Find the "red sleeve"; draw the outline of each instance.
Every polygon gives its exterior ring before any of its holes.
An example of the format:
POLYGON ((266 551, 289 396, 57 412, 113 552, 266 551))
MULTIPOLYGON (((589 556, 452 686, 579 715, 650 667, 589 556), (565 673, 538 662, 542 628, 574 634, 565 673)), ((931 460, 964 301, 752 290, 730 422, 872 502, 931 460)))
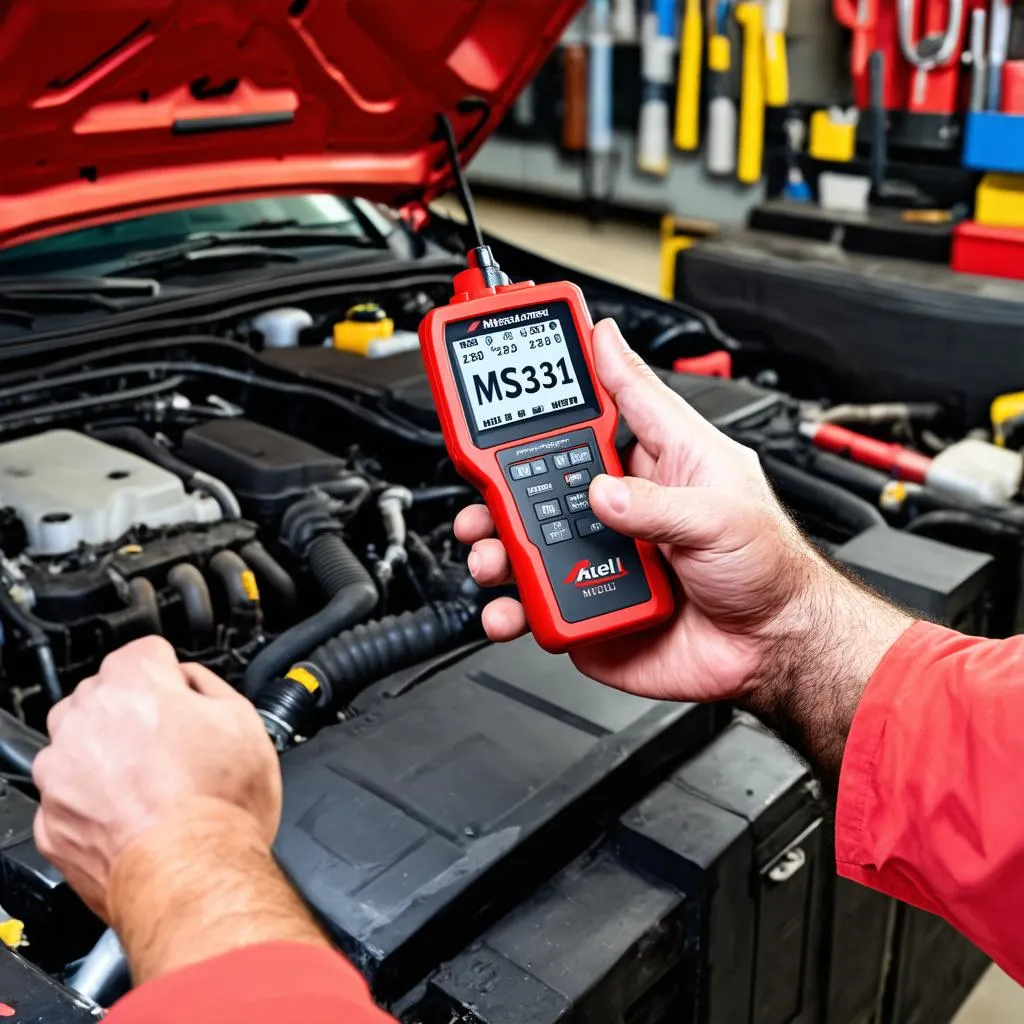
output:
POLYGON ((284 1020, 313 1024, 393 1024, 392 1018, 373 1004, 363 979, 343 957, 329 949, 295 943, 277 943, 242 948, 154 979, 120 1000, 106 1018, 107 1024, 253 1024, 281 1024, 284 1020))
POLYGON ((912 627, 889 651, 866 688, 849 736, 841 772, 836 831, 837 862, 840 874, 945 917, 1021 983, 1024 979, 1024 636, 1001 641, 972 638, 923 622, 912 627))

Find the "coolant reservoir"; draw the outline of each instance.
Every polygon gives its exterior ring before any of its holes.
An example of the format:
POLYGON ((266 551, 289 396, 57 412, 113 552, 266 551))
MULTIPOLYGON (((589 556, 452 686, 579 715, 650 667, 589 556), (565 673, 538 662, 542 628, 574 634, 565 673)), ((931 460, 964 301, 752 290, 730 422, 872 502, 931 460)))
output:
POLYGON ((926 485, 951 496, 991 505, 1007 504, 1020 492, 1024 470, 1024 458, 1020 453, 996 446, 981 440, 968 438, 951 445, 935 457, 926 475, 926 485))
POLYGON ((344 320, 335 324, 330 342, 335 349, 372 358, 386 357, 415 349, 419 346, 418 336, 415 332, 395 330, 394 322, 378 304, 364 303, 348 309, 344 320))

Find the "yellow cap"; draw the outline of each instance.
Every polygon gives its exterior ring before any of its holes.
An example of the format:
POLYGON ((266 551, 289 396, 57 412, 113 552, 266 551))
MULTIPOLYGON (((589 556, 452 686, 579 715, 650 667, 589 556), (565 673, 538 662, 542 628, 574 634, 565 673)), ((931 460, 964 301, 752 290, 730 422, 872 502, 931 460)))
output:
POLYGON ((886 511, 896 512, 901 509, 908 495, 908 488, 905 482, 896 480, 890 480, 886 484, 881 493, 879 500, 879 506, 886 511))
POLYGON ((0 922, 0 941, 9 948, 14 949, 22 945, 24 940, 24 922, 15 918, 9 918, 0 922))
POLYGON ((292 667, 285 677, 299 684, 312 694, 317 692, 320 688, 321 684, 314 674, 304 666, 298 665, 292 667))
POLYGON ((259 601, 260 595, 258 585, 252 570, 246 570, 241 573, 240 580, 243 590, 250 601, 255 602, 259 601))
POLYGON ((991 405, 990 412, 995 444, 999 446, 1005 446, 1005 435, 1002 426, 1008 421, 1024 413, 1024 392, 1018 392, 1001 395, 994 399, 991 405))
POLYGON ((364 356, 368 354, 371 343, 376 340, 390 338, 394 333, 394 321, 386 316, 381 307, 374 303, 364 303, 352 307, 347 311, 345 320, 334 325, 333 332, 333 347, 338 350, 352 352, 364 356))

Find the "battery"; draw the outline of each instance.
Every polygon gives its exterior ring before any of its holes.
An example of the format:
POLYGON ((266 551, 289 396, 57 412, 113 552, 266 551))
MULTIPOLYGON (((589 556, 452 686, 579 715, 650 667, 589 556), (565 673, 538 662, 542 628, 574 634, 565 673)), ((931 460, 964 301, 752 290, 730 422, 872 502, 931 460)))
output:
POLYGON ((42 856, 34 841, 33 825, 37 803, 4 780, 0 781, 0 904, 7 913, 23 922, 33 961, 50 971, 56 971, 89 951, 104 927, 73 891, 59 871, 42 856))
POLYGON ((105 1013, 101 1008, 65 988, 15 952, 0 946, 0 1017, 8 1017, 14 1022, 38 1022, 42 1024, 84 1024, 101 1020, 105 1013))
POLYGON ((818 1020, 823 928, 822 899, 830 870, 822 858, 825 806, 806 767, 788 749, 758 727, 738 721, 623 816, 601 844, 581 856, 432 976, 414 1016, 429 1024, 459 1020, 482 1024, 549 1024, 569 1018, 595 1024, 682 1022, 689 1024, 793 1024, 818 1020))
POLYGON ((711 740, 721 727, 726 708, 654 702, 600 686, 582 675, 566 656, 547 655, 529 636, 505 645, 487 646, 385 681, 360 696, 357 714, 283 755, 284 813, 275 848, 279 862, 345 953, 367 977, 376 999, 389 1008, 402 996, 601 837, 634 802, 661 782, 678 762, 711 740))

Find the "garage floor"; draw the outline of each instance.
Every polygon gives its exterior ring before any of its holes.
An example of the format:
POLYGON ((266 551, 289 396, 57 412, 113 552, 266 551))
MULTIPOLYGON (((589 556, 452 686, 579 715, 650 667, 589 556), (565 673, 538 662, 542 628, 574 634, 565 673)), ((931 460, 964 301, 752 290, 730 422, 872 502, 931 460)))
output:
MULTIPOLYGON (((485 228, 518 244, 526 245, 547 255, 646 291, 657 292, 659 267, 659 237, 656 227, 614 222, 591 227, 578 215, 481 198, 477 200, 478 212, 485 228)), ((994 966, 982 980, 955 1020, 955 1024, 1016 1024, 1024 1019, 1024 991, 994 966)), ((458 207, 445 205, 454 212, 458 207)))

